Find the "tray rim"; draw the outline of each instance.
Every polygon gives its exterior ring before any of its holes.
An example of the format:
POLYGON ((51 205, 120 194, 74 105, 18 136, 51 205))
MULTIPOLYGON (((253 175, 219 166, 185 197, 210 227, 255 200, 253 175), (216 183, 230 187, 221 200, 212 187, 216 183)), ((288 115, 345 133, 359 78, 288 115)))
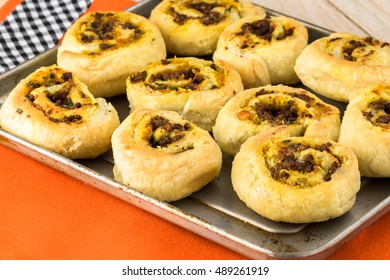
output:
MULTIPOLYGON (((170 204, 156 200, 126 187, 103 175, 99 174, 95 171, 74 161, 61 156, 13 135, 5 131, 0 128, 0 144, 1 144, 35 160, 88 184, 102 191, 136 206, 170 222, 180 226, 197 234, 250 258, 261 259, 289 259, 282 256, 278 256, 271 251, 266 250, 239 238, 233 234, 229 233, 202 219, 184 211, 170 204)), ((314 250, 294 256, 293 259, 316 259, 325 257, 332 253, 340 246, 355 236, 390 210, 390 196, 389 196, 375 207, 375 211, 371 211, 372 215, 370 215, 358 223, 354 223, 355 227, 334 239, 332 243, 328 243, 314 250)), ((18 74, 20 69, 29 64, 38 63, 46 57, 57 51, 58 45, 0 75, 0 80, 6 79, 18 74)), ((158 0, 144 0, 132 6, 127 10, 132 11, 151 3, 155 3, 158 0)), ((306 25, 325 32, 329 30, 297 19, 306 25)), ((275 14, 282 14, 275 11, 265 8, 265 10, 275 14)))

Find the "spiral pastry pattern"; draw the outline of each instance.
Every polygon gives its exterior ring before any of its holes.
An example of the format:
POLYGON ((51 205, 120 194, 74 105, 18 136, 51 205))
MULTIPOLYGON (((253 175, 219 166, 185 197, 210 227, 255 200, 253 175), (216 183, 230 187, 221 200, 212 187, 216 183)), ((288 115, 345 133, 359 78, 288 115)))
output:
POLYGON ((141 71, 133 74, 127 80, 127 96, 130 103, 131 110, 146 108, 175 111, 182 115, 183 118, 188 120, 206 130, 211 131, 219 111, 226 103, 231 98, 237 93, 243 90, 243 86, 239 74, 229 65, 223 61, 213 61, 190 57, 168 59, 153 63, 141 71))
POLYGON ((245 202, 247 206, 266 218, 276 221, 295 223, 307 223, 325 221, 342 215, 352 208, 356 199, 356 194, 360 188, 360 176, 357 159, 352 150, 328 139, 312 137, 291 137, 288 128, 281 126, 258 134, 250 138, 242 145, 241 149, 234 159, 232 169, 232 181, 234 189, 241 200, 245 202))
POLYGON ((150 109, 139 109, 132 112, 122 123, 112 136, 112 147, 115 164, 114 169, 114 176, 117 181, 140 192, 159 200, 166 201, 173 201, 181 199, 202 188, 219 174, 222 163, 222 153, 218 146, 208 132, 183 119, 176 112, 150 109))
POLYGON ((86 86, 71 73, 54 65, 40 68, 18 83, 4 103, 0 111, 0 124, 1 128, 33 143, 69 158, 93 158, 107 151, 111 145, 111 135, 119 124, 118 114, 113 106, 101 98, 94 98, 86 86))
POLYGON ((217 118, 213 131, 214 136, 223 151, 229 154, 234 155, 238 152, 242 144, 250 137, 262 131, 266 130, 279 126, 286 126, 290 131, 292 136, 314 136, 337 140, 340 126, 340 113, 337 108, 322 101, 313 94, 303 89, 280 85, 275 86, 269 85, 267 86, 244 90, 231 99, 221 110, 217 118))
POLYGON ((389 43, 380 41, 370 37, 361 37, 347 33, 332 33, 331 35, 318 39, 306 47, 296 61, 295 70, 302 83, 318 93, 329 98, 343 102, 347 102, 355 96, 356 90, 382 83, 390 83, 390 47, 389 43))
POLYGON ((390 107, 390 85, 381 84, 376 86, 368 87, 357 94, 358 96, 352 99, 348 105, 341 124, 339 142, 351 148, 357 156, 359 163, 359 168, 362 176, 371 177, 390 177, 390 107))
POLYGON ((215 51, 218 39, 223 30, 230 24, 243 17, 250 15, 258 15, 265 16, 264 9, 245 0, 223 0, 219 1, 211 0, 164 0, 152 10, 150 20, 158 26, 165 40, 168 52, 175 55, 188 56, 197 56, 210 55, 215 51))
POLYGON ((166 50, 164 40, 158 28, 147 19, 139 15, 128 12, 96 12, 92 13, 88 13, 78 19, 68 30, 65 34, 62 43, 58 49, 57 62, 60 67, 72 72, 83 82, 87 85, 95 97, 108 97, 120 94, 124 94, 126 89, 126 79, 132 73, 140 70, 152 62, 166 58, 166 50))
POLYGON ((224 59, 233 65, 241 75, 245 88, 250 88, 257 87, 269 84, 294 84, 300 81, 294 71, 294 66, 296 59, 303 49, 307 46, 308 38, 308 32, 305 26, 292 18, 284 17, 275 17, 249 16, 237 21, 224 30, 218 41, 217 48, 213 56, 214 59, 224 59))

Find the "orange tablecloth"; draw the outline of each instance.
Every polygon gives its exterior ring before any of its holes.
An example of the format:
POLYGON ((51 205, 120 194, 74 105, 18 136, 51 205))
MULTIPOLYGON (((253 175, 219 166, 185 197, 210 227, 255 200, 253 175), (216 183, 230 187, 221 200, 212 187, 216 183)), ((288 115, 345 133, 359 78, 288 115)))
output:
MULTIPOLYGON (((50 168, 5 147, 0 144, 0 259, 246 259, 245 257, 217 244, 98 190, 93 187, 50 168)), ((390 213, 388 213, 338 250, 329 259, 390 259, 390 213)), ((122 0, 95 0, 89 10, 123 10, 135 2, 122 0)), ((0 22, 21 1, 17 0, 9 0, 0 11, 0 22)))

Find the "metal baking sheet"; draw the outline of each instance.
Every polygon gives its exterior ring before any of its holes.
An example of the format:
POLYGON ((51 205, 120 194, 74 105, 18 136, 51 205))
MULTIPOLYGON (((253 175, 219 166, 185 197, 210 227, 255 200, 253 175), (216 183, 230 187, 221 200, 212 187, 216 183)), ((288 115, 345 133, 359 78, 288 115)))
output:
MULTIPOLYGON (((200 191, 182 200, 171 203, 166 203, 158 201, 126 187, 114 181, 112 172, 113 160, 111 151, 95 159, 81 160, 70 160, 59 155, 34 145, 0 129, 0 143, 19 152, 87 183, 92 186, 194 232, 253 259, 324 259, 340 246, 387 212, 390 208, 390 179, 375 179, 361 178, 361 189, 358 194, 356 203, 350 211, 341 217, 321 223, 301 224, 276 223, 260 216, 248 208, 241 202, 233 191, 230 179, 230 173, 232 157, 224 155, 223 160, 223 167, 219 177, 212 181, 200 191)), ((56 60, 56 47, 0 76, 0 107, 18 82, 41 66, 54 64, 56 60)), ((148 17, 151 10, 160 1, 156 0, 145 0, 129 8, 129 11, 148 17)), ((129 114, 129 105, 125 95, 109 98, 109 100, 117 109, 122 120, 129 114)), ((303 22, 309 30, 309 40, 311 41, 329 34, 328 30, 303 22)), ((319 98, 338 107, 343 112, 346 105, 321 97, 319 98)), ((276 11, 266 10, 270 14, 278 15, 276 11)))

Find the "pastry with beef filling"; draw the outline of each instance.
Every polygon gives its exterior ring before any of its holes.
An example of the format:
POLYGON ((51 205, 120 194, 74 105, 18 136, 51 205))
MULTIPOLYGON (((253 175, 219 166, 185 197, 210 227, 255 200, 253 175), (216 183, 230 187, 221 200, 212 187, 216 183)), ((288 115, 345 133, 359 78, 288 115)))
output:
POLYGON ((94 158, 110 149, 112 132, 120 125, 118 115, 114 107, 103 98, 95 98, 89 91, 86 85, 79 81, 72 73, 53 65, 40 68, 19 82, 7 98, 0 110, 0 128, 30 142, 59 154, 68 158, 94 158))
POLYGON ((382 83, 390 83, 390 47, 389 43, 380 41, 370 37, 361 37, 347 33, 334 33, 326 37, 318 39, 306 47, 296 61, 295 70, 302 83, 323 96, 339 101, 346 102, 353 98, 357 88, 364 88, 382 83))
POLYGON ((243 17, 250 15, 258 15, 265 16, 265 11, 260 7, 251 3, 247 0, 221 0, 217 1, 213 0, 164 0, 152 10, 150 20, 156 24, 160 30, 164 38, 168 52, 175 55, 188 56, 197 56, 210 55, 215 51, 218 38, 223 30, 230 24, 243 17))
POLYGON ((339 142, 344 145, 350 147, 354 152, 358 159, 360 172, 362 176, 371 177, 390 177, 390 84, 381 84, 364 89, 353 98, 348 105, 341 124, 339 142))
POLYGON ((132 75, 127 80, 127 96, 130 103, 131 110, 146 108, 175 111, 182 115, 183 118, 188 120, 206 130, 211 131, 218 113, 225 103, 237 93, 243 90, 243 86, 239 74, 227 63, 223 61, 212 61, 191 57, 182 57, 163 60, 151 64, 143 70, 132 75))
POLYGON ((187 121, 182 119, 178 113, 171 111, 167 111, 147 109, 140 109, 132 112, 122 123, 113 134, 112 139, 113 156, 115 161, 114 172, 115 180, 150 197, 163 201, 174 201, 185 197, 205 186, 219 174, 222 163, 222 154, 220 149, 208 132, 187 121))
POLYGON ((213 56, 214 59, 224 59, 233 65, 241 75, 245 88, 250 88, 257 87, 269 84, 294 84, 300 81, 294 71, 295 59, 307 45, 308 41, 308 32, 305 26, 291 18, 281 16, 266 18, 263 16, 249 16, 235 22, 225 29, 218 40, 217 48, 213 56))
POLYGON ((152 62, 166 58, 166 50, 163 38, 157 27, 147 19, 141 16, 128 12, 96 12, 92 13, 88 13, 79 18, 65 33, 62 43, 58 49, 57 59, 57 63, 60 67, 72 72, 84 83, 87 85, 95 97, 109 97, 120 94, 124 94, 126 89, 126 79, 132 73, 140 70, 152 62))
POLYGON ((229 154, 234 155, 238 152, 241 146, 249 137, 266 130, 279 126, 287 126, 292 136, 314 136, 331 139, 337 141, 340 125, 340 111, 335 107, 322 101, 313 94, 303 89, 280 85, 275 86, 269 85, 267 86, 244 90, 231 99, 219 112, 213 131, 214 136, 223 151, 229 154))
POLYGON ((241 149, 234 159, 232 167, 232 181, 233 187, 239 198, 250 208, 262 216, 277 222, 304 223, 319 222, 338 217, 344 214, 352 208, 356 199, 356 195, 360 188, 360 177, 357 158, 351 149, 328 139, 312 137, 291 137, 289 129, 285 127, 276 127, 271 130, 265 131, 250 138, 242 145, 241 149))

